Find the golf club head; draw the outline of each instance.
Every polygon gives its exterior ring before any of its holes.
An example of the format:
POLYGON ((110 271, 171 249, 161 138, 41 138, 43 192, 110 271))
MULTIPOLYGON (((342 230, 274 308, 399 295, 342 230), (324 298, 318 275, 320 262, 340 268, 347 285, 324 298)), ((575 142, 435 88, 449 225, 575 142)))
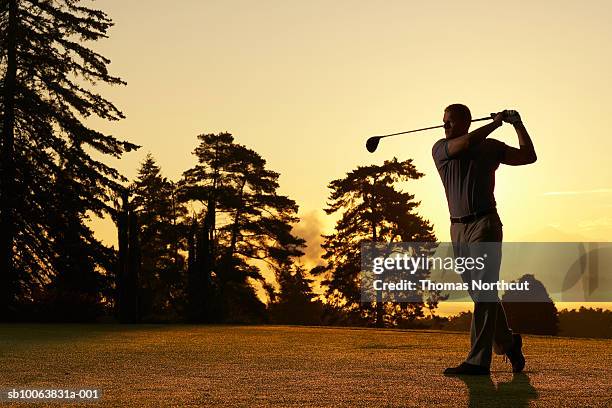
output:
POLYGON ((367 150, 371 153, 375 152, 379 144, 380 138, 379 136, 375 136, 371 137, 367 140, 366 145, 367 150))

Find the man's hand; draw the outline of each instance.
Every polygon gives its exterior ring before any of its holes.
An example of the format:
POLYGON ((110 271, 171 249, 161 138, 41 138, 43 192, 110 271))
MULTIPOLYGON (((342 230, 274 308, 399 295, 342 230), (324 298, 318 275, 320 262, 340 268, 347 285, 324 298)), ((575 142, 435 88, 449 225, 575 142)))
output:
POLYGON ((501 126, 506 115, 507 110, 502 111, 497 113, 492 113, 491 116, 494 122, 500 126, 501 126))
POLYGON ((507 146, 504 153, 504 157, 502 163, 515 166, 520 165, 524 165, 534 163, 537 159, 534 147, 530 137, 525 127, 522 122, 521 118, 517 111, 511 110, 507 110, 503 120, 512 124, 516 130, 519 141, 520 148, 518 149, 513 147, 507 146))
POLYGON ((514 125, 522 122, 521 118, 519 114, 516 110, 505 110, 501 113, 503 113, 503 120, 506 122, 514 125))

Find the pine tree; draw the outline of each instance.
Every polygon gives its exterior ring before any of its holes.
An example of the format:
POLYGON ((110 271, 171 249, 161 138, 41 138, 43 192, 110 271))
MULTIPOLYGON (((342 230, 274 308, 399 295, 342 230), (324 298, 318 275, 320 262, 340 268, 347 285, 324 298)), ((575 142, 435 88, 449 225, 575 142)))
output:
POLYGON ((300 220, 296 216, 298 208, 296 202, 287 197, 277 194, 279 174, 266 168, 266 161, 254 151, 234 142, 233 136, 228 133, 199 135, 200 144, 194 152, 198 159, 198 164, 185 172, 181 183, 183 199, 201 203, 204 208, 200 217, 203 228, 200 243, 206 245, 196 260, 196 273, 199 277, 196 281, 203 285, 210 278, 219 290, 217 297, 222 303, 223 318, 227 320, 257 320, 263 317, 266 308, 256 295, 250 280, 264 282, 259 264, 265 263, 283 262, 288 258, 301 256, 304 240, 291 234, 292 225, 300 220))
POLYGON ((85 222, 87 214, 100 216, 109 211, 110 193, 120 189, 120 182, 125 181, 117 171, 91 156, 92 152, 118 158, 125 152, 138 147, 91 128, 85 122, 91 116, 112 121, 125 117, 112 103, 87 87, 99 83, 118 85, 126 84, 120 78, 110 75, 107 69, 108 59, 86 47, 86 43, 104 38, 112 23, 104 12, 79 5, 78 0, 5 0, 0 3, 0 71, 3 77, 2 94, 2 125, 0 183, 0 288, 0 316, 7 318, 11 304, 28 297, 28 289, 37 281, 59 273, 57 260, 60 253, 87 248, 95 268, 103 268, 106 261, 100 255, 106 252, 99 242, 91 238, 92 234, 85 222), (69 221, 71 232, 77 231, 74 245, 61 247, 61 236, 53 233, 53 217, 62 217, 69 221), (71 189, 66 193, 72 196, 68 206, 64 200, 53 200, 58 181, 67 179, 64 163, 70 163, 71 189))
POLYGON ((326 296, 329 303, 380 327, 385 325, 385 318, 390 322, 399 319, 421 316, 425 300, 435 307, 437 294, 433 293, 429 299, 418 298, 413 302, 401 304, 384 303, 379 301, 374 304, 360 304, 361 296, 359 274, 361 270, 361 244, 365 242, 436 242, 431 224, 414 211, 421 203, 414 201, 414 195, 397 190, 396 183, 420 178, 424 175, 417 171, 411 160, 400 162, 394 158, 381 165, 361 166, 347 174, 345 178, 333 180, 329 185, 331 190, 328 206, 325 210, 327 214, 341 213, 341 218, 336 224, 334 233, 323 236, 325 240, 323 244, 325 265, 312 269, 311 274, 325 276, 326 296))
POLYGON ((185 229, 181 223, 186 214, 186 208, 177 201, 175 188, 174 184, 161 175, 161 169, 155 162, 153 156, 149 154, 141 165, 137 179, 134 183, 132 190, 134 194, 133 204, 139 215, 142 265, 141 271, 142 309, 143 317, 158 317, 174 312, 179 302, 180 294, 184 290, 181 284, 184 260, 180 252, 183 247, 181 240, 185 229))
POLYGON ((52 199, 48 202, 47 209, 49 214, 48 235, 51 239, 53 251, 52 266, 56 272, 51 278, 50 284, 45 291, 47 295, 43 306, 47 320, 78 321, 91 321, 104 312, 103 296, 110 292, 111 274, 103 273, 112 271, 115 256, 113 250, 104 246, 94 235, 84 222, 89 217, 85 213, 86 203, 81 202, 79 192, 82 187, 76 180, 74 173, 77 169, 69 161, 61 166, 62 171, 54 181, 52 199))
POLYGON ((296 265, 289 263, 275 270, 275 273, 279 288, 277 292, 270 287, 266 287, 271 300, 269 306, 272 322, 282 324, 302 324, 313 325, 320 324, 323 310, 322 304, 312 290, 312 285, 314 281, 306 276, 306 271, 303 266, 296 265))

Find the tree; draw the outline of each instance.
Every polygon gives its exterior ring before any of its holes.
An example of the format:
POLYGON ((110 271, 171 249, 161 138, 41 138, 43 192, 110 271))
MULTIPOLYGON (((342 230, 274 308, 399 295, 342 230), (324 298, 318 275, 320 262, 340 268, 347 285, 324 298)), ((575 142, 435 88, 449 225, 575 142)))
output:
POLYGON ((555 305, 548 293, 542 282, 535 278, 534 274, 525 274, 516 281, 521 284, 527 283, 530 291, 506 291, 501 299, 504 303, 504 307, 507 317, 509 326, 514 330, 520 333, 525 333, 545 335, 557 335, 559 327, 558 313, 555 305))
POLYGON ((415 212, 420 203, 414 200, 414 195, 396 190, 395 183, 421 178, 423 174, 418 172, 410 160, 400 162, 394 158, 381 165, 361 166, 347 174, 345 178, 333 180, 329 185, 331 191, 328 206, 325 210, 327 214, 341 213, 341 219, 337 221, 334 233, 323 236, 325 240, 323 244, 325 265, 312 269, 311 274, 326 276, 323 284, 327 286, 326 295, 328 302, 381 327, 386 323, 393 324, 398 319, 414 318, 423 315, 424 300, 433 308, 439 299, 439 293, 431 293, 427 299, 423 293, 418 292, 419 298, 415 302, 395 303, 378 301, 373 304, 361 304, 361 298, 359 274, 361 270, 361 244, 365 242, 397 242, 398 239, 405 242, 436 242, 431 224, 415 212))
POLYGON ((129 189, 125 188, 120 194, 116 203, 116 210, 114 218, 118 231, 118 250, 115 274, 115 284, 113 296, 115 303, 115 313, 121 323, 134 323, 140 321, 139 300, 139 281, 141 265, 140 231, 137 214, 131 201, 129 189))
MULTIPOLYGON (((228 133, 199 135, 200 144, 194 152, 198 159, 198 164, 184 173, 181 183, 181 193, 183 200, 199 203, 203 208, 198 218, 200 227, 195 245, 198 255, 190 275, 201 288, 205 285, 217 287, 215 298, 219 300, 222 318, 227 321, 261 320, 265 313, 265 307, 256 294, 252 283, 265 281, 261 273, 261 265, 276 265, 292 258, 303 255, 304 240, 291 234, 292 224, 299 221, 296 215, 298 207, 295 201, 277 193, 279 173, 267 169, 265 160, 254 151, 234 142, 233 136, 228 133)), ((192 289, 192 296, 205 295, 202 290, 192 289)), ((192 305, 199 300, 192 298, 192 305)))
POLYGON ((132 202, 139 217, 139 221, 142 263, 140 280, 141 294, 141 312, 144 317, 160 317, 177 311, 183 289, 182 284, 182 272, 184 268, 184 259, 180 252, 183 248, 181 237, 186 234, 182 222, 187 213, 186 207, 177 202, 175 185, 166 178, 161 175, 161 168, 156 164, 152 155, 148 154, 140 167, 137 180, 133 184, 132 189, 134 197, 132 202))
POLYGON ((603 338, 612 339, 612 311, 599 308, 586 308, 582 305, 578 310, 574 309, 570 310, 565 309, 560 311, 558 315, 560 331, 559 335, 563 336, 580 337, 603 338))
POLYGON ((85 43, 104 38, 113 23, 104 12, 79 5, 77 0, 5 0, 0 3, 0 71, 3 77, 2 94, 2 124, 0 185, 0 316, 7 318, 11 304, 27 298, 29 288, 43 283, 58 272, 59 263, 55 262, 63 251, 72 252, 88 247, 89 261, 97 268, 105 268, 107 252, 99 241, 94 240, 85 221, 89 213, 100 216, 112 210, 109 205, 111 191, 118 191, 125 180, 116 170, 93 158, 91 152, 118 158, 125 152, 138 147, 89 127, 84 121, 91 116, 112 121, 125 117, 111 102, 87 88, 97 83, 118 85, 126 83, 107 72, 108 59, 86 47, 85 43), (53 217, 63 217, 75 232, 74 245, 61 247, 62 234, 54 234, 52 222, 53 217), (70 194, 75 205, 64 205, 64 200, 51 201, 58 181, 72 180, 70 194))
POLYGON ((110 294, 111 274, 101 273, 105 271, 112 271, 115 255, 112 248, 108 248, 95 238, 92 232, 83 221, 87 219, 85 212, 86 204, 81 201, 80 191, 82 187, 75 176, 77 169, 69 160, 61 166, 61 172, 54 181, 52 194, 46 208, 49 216, 48 231, 53 252, 51 264, 56 273, 52 275, 50 284, 45 288, 46 296, 41 300, 46 320, 77 321, 90 321, 104 313, 104 294, 110 294))
POLYGON ((312 287, 313 280, 306 277, 306 272, 304 267, 295 265, 287 265, 276 270, 276 278, 279 285, 279 290, 277 291, 270 287, 267 288, 270 298, 269 308, 272 322, 282 324, 292 324, 315 325, 320 324, 323 311, 323 306, 321 302, 313 292, 312 287))

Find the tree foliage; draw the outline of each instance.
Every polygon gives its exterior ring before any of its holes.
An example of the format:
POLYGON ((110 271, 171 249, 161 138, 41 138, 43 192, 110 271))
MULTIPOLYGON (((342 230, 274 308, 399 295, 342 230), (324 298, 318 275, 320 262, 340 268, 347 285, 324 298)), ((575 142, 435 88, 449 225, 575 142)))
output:
POLYGON ((510 328, 520 333, 525 333, 545 335, 557 335, 559 330, 559 323, 558 312, 556 307, 548 292, 542 282, 535 278, 534 274, 525 274, 515 282, 528 284, 530 291, 506 291, 501 299, 504 303, 504 307, 510 328))
POLYGON ((140 238, 140 247, 142 264, 140 269, 141 311, 143 318, 158 318, 175 313, 183 306, 182 300, 184 296, 183 274, 185 261, 183 254, 185 247, 183 237, 187 234, 184 224, 187 214, 187 208, 177 200, 177 189, 174 183, 161 175, 161 170, 150 153, 141 164, 137 178, 132 186, 133 199, 131 203, 138 214, 140 238))
POLYGON ((269 309, 271 322, 283 324, 297 324, 316 325, 321 324, 321 320, 323 311, 323 304, 313 292, 312 288, 313 280, 307 277, 307 272, 303 266, 295 265, 287 265, 286 267, 277 269, 275 274, 279 287, 277 291, 272 288, 267 287, 270 299, 269 309))
MULTIPOLYGON (((122 119, 124 115, 114 104, 92 90, 94 84, 124 85, 123 81, 107 72, 110 60, 86 46, 90 43, 106 37, 112 22, 104 12, 84 6, 75 0, 5 0, 0 3, 0 69, 2 76, 2 144, 0 184, 0 267, 1 281, 0 308, 5 315, 10 303, 28 298, 34 287, 62 273, 79 275, 82 269, 75 266, 78 262, 86 271, 107 269, 109 252, 93 235, 86 223, 89 214, 102 215, 112 210, 110 194, 120 188, 120 183, 125 180, 116 170, 95 157, 118 157, 138 146, 98 131, 87 124, 87 118, 95 117, 111 121, 122 119), (59 183, 64 186, 62 194, 58 194, 59 183)), ((84 280, 93 279, 94 274, 88 273, 84 280)))
MULTIPOLYGON (((205 134, 198 136, 200 143, 194 152, 198 160, 198 164, 184 173, 180 186, 182 200, 198 203, 203 208, 198 217, 201 232, 194 231, 200 239, 194 245, 204 249, 199 251, 199 262, 193 266, 192 276, 197 276, 191 280, 201 287, 210 283, 216 287, 217 293, 216 300, 221 303, 220 312, 225 320, 261 320, 265 310, 263 303, 258 299, 252 283, 265 281, 262 271, 264 265, 277 266, 303 254, 304 240, 291 234, 292 224, 299 221, 297 215, 298 207, 294 200, 277 193, 279 173, 266 169, 266 161, 253 150, 234 142, 233 136, 228 133, 215 134, 205 134)), ((205 292, 194 290, 191 297, 207 296, 205 292)))
POLYGON ((340 217, 336 224, 334 233, 324 236, 325 240, 323 244, 325 265, 313 269, 312 274, 325 276, 323 284, 327 286, 326 295, 328 302, 349 312, 355 313, 370 323, 375 323, 379 326, 396 324, 398 319, 411 318, 422 315, 424 301, 428 300, 432 308, 437 304, 437 293, 428 299, 420 299, 413 303, 384 303, 364 304, 360 302, 361 244, 365 242, 436 242, 431 224, 415 212, 420 203, 414 200, 414 195, 398 190, 397 183, 421 178, 423 174, 417 171, 411 160, 401 162, 394 158, 380 165, 360 166, 341 179, 336 179, 329 183, 330 193, 328 206, 325 210, 327 214, 339 213, 340 217))

